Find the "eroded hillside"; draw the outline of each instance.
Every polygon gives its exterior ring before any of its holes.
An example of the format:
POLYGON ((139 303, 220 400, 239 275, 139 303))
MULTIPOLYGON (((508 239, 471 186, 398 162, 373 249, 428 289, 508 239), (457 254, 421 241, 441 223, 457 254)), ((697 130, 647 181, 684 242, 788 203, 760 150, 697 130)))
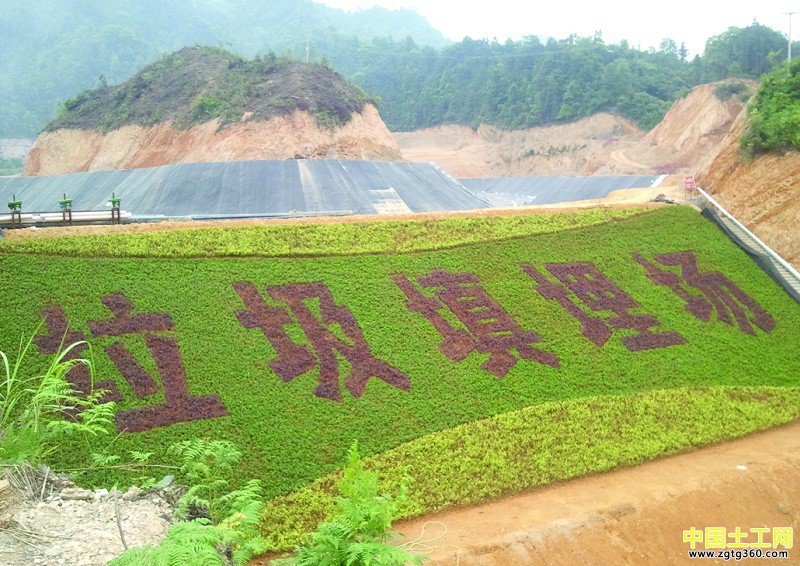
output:
POLYGON ((46 175, 72 172, 143 167, 186 162, 327 157, 361 159, 399 160, 400 156, 397 146, 368 96, 332 71, 320 65, 307 65, 270 56, 250 61, 218 49, 195 47, 181 50, 144 69, 130 80, 117 86, 102 86, 66 102, 62 114, 40 134, 27 159, 24 175, 46 175))
POLYGON ((354 113, 345 125, 333 128, 321 127, 308 112, 302 111, 264 121, 246 121, 222 128, 218 119, 181 130, 168 123, 149 127, 128 125, 105 134, 94 130, 58 130, 41 134, 29 154, 24 171, 24 175, 53 175, 73 172, 150 167, 174 163, 215 162, 263 159, 330 158, 394 161, 401 159, 397 146, 373 105, 366 105, 361 113, 354 113))
POLYGON ((662 121, 650 132, 642 132, 631 122, 611 114, 600 114, 569 124, 514 131, 507 131, 484 125, 474 131, 466 126, 444 126, 412 132, 394 134, 406 159, 413 161, 436 161, 455 176, 462 178, 491 177, 513 175, 606 175, 694 173, 708 166, 722 147, 733 123, 744 107, 744 99, 754 85, 740 81, 742 91, 726 96, 725 91, 718 92, 718 88, 730 81, 697 87, 675 103, 662 121))
POLYGON ((800 266, 800 234, 796 228, 800 223, 800 152, 793 151, 782 154, 767 154, 752 160, 746 159, 740 152, 740 139, 745 129, 745 116, 742 115, 727 138, 724 147, 707 171, 700 178, 703 187, 722 203, 730 212, 794 266, 800 266))

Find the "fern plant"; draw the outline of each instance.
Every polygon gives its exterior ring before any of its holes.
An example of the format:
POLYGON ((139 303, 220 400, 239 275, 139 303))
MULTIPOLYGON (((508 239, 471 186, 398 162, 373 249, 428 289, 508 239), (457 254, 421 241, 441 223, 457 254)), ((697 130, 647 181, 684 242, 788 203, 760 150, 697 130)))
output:
POLYGON ((160 566, 173 565, 200 566, 222 564, 242 565, 255 555, 266 551, 266 543, 260 536, 258 525, 263 505, 260 482, 256 480, 249 481, 240 489, 230 491, 227 477, 241 458, 241 454, 231 442, 217 440, 194 439, 172 445, 168 452, 181 460, 180 473, 191 486, 179 502, 177 514, 182 520, 172 526, 158 547, 146 547, 128 550, 110 563, 114 566, 160 566))
POLYGON ((407 497, 407 480, 402 480, 400 491, 395 498, 385 494, 379 495, 379 483, 377 473, 366 470, 359 456, 357 441, 348 451, 348 463, 339 486, 341 496, 337 500, 337 511, 332 518, 319 524, 316 532, 312 533, 308 543, 295 549, 296 557, 274 561, 275 566, 402 566, 406 564, 422 564, 425 559, 388 543, 396 534, 391 531, 391 523, 398 515, 398 510, 407 497))
POLYGON ((90 358, 69 359, 71 351, 88 344, 79 342, 60 348, 43 373, 29 374, 25 363, 30 353, 35 334, 26 341, 21 340, 16 358, 12 364, 5 352, 0 352, 0 359, 3 371, 0 386, 0 463, 11 464, 27 461, 33 465, 43 462, 58 446, 59 441, 66 435, 91 438, 107 435, 111 432, 115 410, 115 402, 101 402, 106 390, 94 389, 94 366, 90 358), (86 394, 75 391, 67 377, 68 373, 78 365, 87 367, 90 377, 90 391, 86 394), (65 411, 69 411, 70 416, 65 418, 65 411))

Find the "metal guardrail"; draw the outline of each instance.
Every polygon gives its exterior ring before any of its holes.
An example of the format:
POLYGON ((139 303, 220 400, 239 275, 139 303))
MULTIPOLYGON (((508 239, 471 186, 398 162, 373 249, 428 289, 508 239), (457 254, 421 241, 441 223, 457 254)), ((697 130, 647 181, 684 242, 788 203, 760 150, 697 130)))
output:
POLYGON ((696 189, 704 199, 713 205, 719 212, 733 223, 738 228, 746 234, 769 256, 783 267, 800 283, 800 273, 790 264, 762 241, 733 216, 720 204, 701 188, 697 187, 696 189))

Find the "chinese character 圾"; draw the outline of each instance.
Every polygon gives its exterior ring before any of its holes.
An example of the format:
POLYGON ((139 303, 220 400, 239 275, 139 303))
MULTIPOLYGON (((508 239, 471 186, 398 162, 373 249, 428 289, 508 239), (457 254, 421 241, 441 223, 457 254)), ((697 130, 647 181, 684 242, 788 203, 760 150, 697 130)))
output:
POLYGON ((576 262, 575 263, 545 264, 544 268, 558 281, 553 281, 546 275, 529 264, 521 264, 522 269, 537 283, 536 290, 543 297, 557 302, 581 323, 581 333, 598 346, 606 345, 615 330, 629 329, 638 331, 636 335, 623 337, 621 341, 629 351, 636 351, 668 347, 687 343, 682 335, 675 331, 654 332, 650 329, 659 325, 659 321, 652 315, 631 313, 631 310, 642 306, 600 271, 592 263, 576 262), (617 315, 606 319, 591 316, 574 300, 573 296, 591 311, 596 313, 607 311, 617 315))
POLYGON ((663 266, 677 266, 681 268, 680 275, 660 268, 640 254, 633 254, 634 259, 647 270, 648 277, 657 285, 668 287, 679 297, 686 302, 685 310, 702 321, 709 322, 714 311, 718 320, 732 326, 736 323, 741 331, 751 335, 755 335, 754 325, 767 333, 771 332, 776 324, 773 318, 753 299, 721 272, 700 272, 698 261, 694 253, 686 251, 667 254, 660 254, 653 256, 655 261, 663 266), (685 287, 699 291, 700 295, 691 293, 685 287))
MULTIPOLYGON (((118 431, 139 432, 187 421, 227 416, 227 410, 218 396, 189 396, 186 374, 176 337, 157 334, 173 333, 176 328, 169 313, 141 314, 131 314, 135 307, 123 293, 113 293, 103 297, 102 301, 114 315, 110 320, 89 322, 89 328, 94 336, 111 336, 144 335, 147 347, 153 358, 160 375, 166 402, 154 406, 138 408, 117 412, 116 424, 118 431)), ((145 398, 160 391, 158 384, 142 367, 122 342, 116 341, 104 348, 111 360, 129 384, 137 398, 145 398)), ((83 338, 83 334, 69 331, 67 321, 62 308, 43 309, 49 335, 36 337, 36 342, 42 353, 55 353, 63 340, 67 344, 83 338)), ((68 376, 76 391, 88 392, 91 385, 88 370, 82 366, 75 366, 68 376)), ((107 389, 111 392, 106 399, 120 401, 122 397, 114 382, 97 383, 98 388, 107 389)))
POLYGON ((336 401, 342 400, 337 352, 349 362, 351 369, 343 384, 354 397, 361 397, 370 378, 374 377, 406 392, 411 382, 407 376, 374 356, 352 312, 347 308, 336 304, 328 287, 321 283, 306 283, 277 286, 267 286, 267 293, 274 301, 286 304, 288 308, 269 306, 255 285, 243 282, 232 284, 248 310, 237 311, 237 317, 244 328, 260 329, 275 350, 278 357, 270 362, 270 366, 281 379, 287 382, 314 369, 319 365, 319 379, 314 395, 336 401), (287 332, 286 327, 296 322, 300 325, 311 346, 295 344, 287 332), (322 320, 318 319, 309 308, 307 301, 318 300, 322 320), (339 325, 346 340, 340 338, 329 328, 334 325, 339 325))
POLYGON ((426 275, 418 276, 416 280, 422 288, 434 289, 434 297, 425 296, 404 274, 394 274, 392 278, 408 299, 407 306, 410 310, 423 314, 444 339, 438 348, 453 362, 462 361, 473 351, 489 354, 489 358, 482 366, 488 373, 503 378, 520 359, 532 361, 558 368, 561 363, 556 355, 532 347, 542 339, 534 331, 524 331, 520 326, 482 287, 477 276, 469 273, 452 274, 442 270, 435 270, 426 275), (446 306, 467 329, 456 328, 438 311, 446 306), (518 355, 512 354, 513 349, 518 355))

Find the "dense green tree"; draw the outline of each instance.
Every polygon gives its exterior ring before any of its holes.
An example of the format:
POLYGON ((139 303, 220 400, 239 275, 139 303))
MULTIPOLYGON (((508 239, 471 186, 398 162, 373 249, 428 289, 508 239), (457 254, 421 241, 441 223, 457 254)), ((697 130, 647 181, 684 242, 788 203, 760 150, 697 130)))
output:
POLYGON ((34 136, 53 117, 60 102, 96 85, 101 73, 112 85, 125 81, 145 65, 183 47, 200 44, 224 47, 249 57, 271 51, 282 53, 292 49, 297 59, 305 57, 306 42, 325 30, 336 29, 349 41, 368 40, 377 37, 392 37, 399 40, 411 35, 417 42, 439 47, 449 42, 419 15, 409 10, 392 11, 376 8, 351 14, 308 0, 183 0, 179 2, 165 2, 160 0, 38 0, 34 2, 0 1, 0 137, 34 136))
POLYGON ((800 59, 793 59, 790 64, 782 67, 765 76, 760 87, 749 108, 749 118, 747 130, 742 139, 742 148, 751 155, 773 151, 800 150, 800 59))
MULTIPOLYGON (((40 0, 34 3, 0 0, 0 35, 3 39, 3 56, 0 60, 0 137, 33 136, 54 116, 59 103, 89 88, 122 83, 147 64, 186 45, 202 44, 222 47, 248 57, 273 52, 298 60, 328 61, 333 68, 379 101, 381 113, 390 129, 398 131, 451 123, 474 126, 485 122, 506 128, 520 128, 574 120, 599 111, 617 112, 647 129, 656 124, 674 101, 694 85, 733 76, 756 78, 785 60, 785 39, 780 33, 756 23, 746 28, 732 28, 708 41, 705 55, 687 62, 685 45, 666 37, 658 50, 640 51, 626 43, 606 44, 599 32, 592 36, 542 41, 534 36, 503 42, 470 39, 449 44, 419 16, 409 11, 392 12, 377 8, 351 15, 308 0, 187 0, 178 4, 153 0, 40 0)), ((197 112, 208 111, 208 106, 198 105, 197 112)))
MULTIPOLYGON (((785 61, 786 57, 787 41, 783 34, 754 21, 751 25, 745 28, 732 27, 721 34, 712 37, 707 41, 703 58, 704 68, 703 79, 709 82, 731 77, 751 78, 755 79, 772 69, 770 61, 770 53, 778 53, 777 61, 785 61)), ((777 56, 772 56, 774 61, 777 56)))

